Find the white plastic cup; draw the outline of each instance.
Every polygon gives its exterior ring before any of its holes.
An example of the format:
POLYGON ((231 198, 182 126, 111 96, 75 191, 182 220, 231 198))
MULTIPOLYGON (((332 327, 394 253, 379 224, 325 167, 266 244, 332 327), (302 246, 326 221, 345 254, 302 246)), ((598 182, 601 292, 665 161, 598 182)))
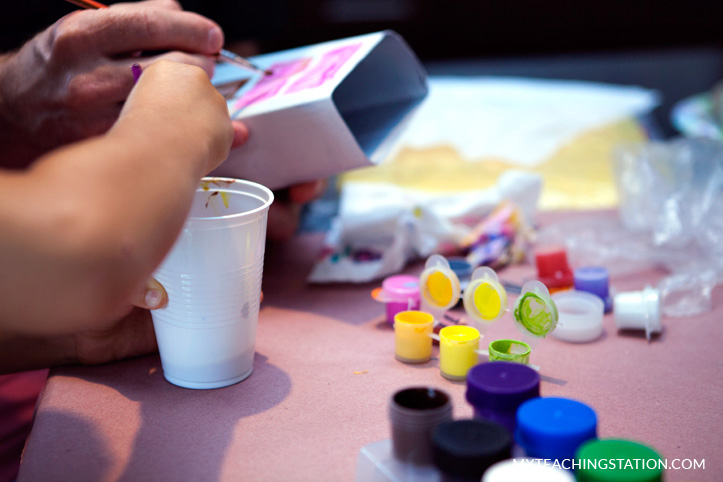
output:
POLYGON ((647 340, 650 340, 652 334, 662 332, 660 302, 659 292, 648 285, 643 291, 622 292, 615 295, 614 300, 614 313, 617 329, 640 330, 645 330, 647 340))
POLYGON ((252 182, 227 178, 204 178, 195 194, 187 220, 173 247, 153 275, 167 290, 169 301, 165 308, 151 311, 165 379, 184 388, 207 389, 224 387, 241 381, 249 376, 253 369, 255 339, 259 308, 268 209, 273 201, 273 194, 268 188, 252 182))

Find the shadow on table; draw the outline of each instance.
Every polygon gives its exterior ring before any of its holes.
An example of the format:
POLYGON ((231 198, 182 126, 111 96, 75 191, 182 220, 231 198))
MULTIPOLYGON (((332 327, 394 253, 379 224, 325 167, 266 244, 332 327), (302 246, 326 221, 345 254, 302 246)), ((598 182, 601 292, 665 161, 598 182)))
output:
MULTIPOLYGON (((254 371, 249 378, 233 386, 211 390, 192 390, 174 386, 163 378, 161 363, 159 356, 150 356, 101 367, 74 367, 72 376, 94 383, 107 385, 128 399, 140 404, 141 423, 134 440, 130 458, 119 480, 147 480, 152 473, 159 480, 217 480, 237 425, 242 419, 268 410, 280 403, 287 397, 291 389, 291 380, 285 372, 268 362, 267 358, 257 352, 254 361, 254 371)), ((90 456, 99 458, 86 460, 102 460, 96 470, 103 471, 110 462, 103 459, 104 447, 96 443, 91 427, 84 427, 75 420, 60 420, 76 427, 75 440, 84 440, 83 447, 94 450, 90 456)), ((112 416, 112 406, 97 410, 105 415, 112 416)), ((104 427, 112 431, 112 426, 106 421, 104 427)), ((102 474, 98 476, 87 480, 101 480, 102 474)), ((117 420, 118 425, 124 420, 117 420)))
MULTIPOLYGON (((43 424, 53 430, 62 433, 54 433, 51 440, 47 437, 43 438, 41 444, 51 444, 50 450, 40 450, 44 453, 43 460, 31 465, 21 464, 18 480, 31 481, 53 480, 58 481, 68 480, 79 481, 93 481, 108 480, 112 461, 108 455, 110 451, 104 439, 93 425, 87 420, 75 415, 54 410, 50 410, 42 414, 43 424), (62 466, 62 475, 54 468, 62 466)), ((31 439, 31 443, 36 443, 36 439, 31 439)))

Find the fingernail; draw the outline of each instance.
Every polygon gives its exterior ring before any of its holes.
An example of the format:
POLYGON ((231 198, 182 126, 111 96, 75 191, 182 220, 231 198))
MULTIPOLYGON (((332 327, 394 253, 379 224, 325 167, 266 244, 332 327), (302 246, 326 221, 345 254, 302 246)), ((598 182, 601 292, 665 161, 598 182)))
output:
POLYGON ((157 290, 149 290, 146 294, 144 300, 146 305, 149 309, 153 309, 157 308, 160 302, 161 298, 161 293, 157 290))
POLYGON ((208 51, 212 53, 218 52, 221 48, 223 44, 223 35, 220 29, 216 27, 209 29, 208 40, 208 51))

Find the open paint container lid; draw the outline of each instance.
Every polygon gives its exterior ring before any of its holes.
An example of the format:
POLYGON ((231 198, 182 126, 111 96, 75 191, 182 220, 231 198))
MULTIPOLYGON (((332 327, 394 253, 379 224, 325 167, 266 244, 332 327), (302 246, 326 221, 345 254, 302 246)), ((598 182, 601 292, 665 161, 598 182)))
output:
POLYGON ((552 336, 563 341, 575 343, 591 342, 599 338, 603 331, 603 316, 605 308, 604 302, 599 296, 583 291, 570 290, 554 294, 552 298, 557 308, 559 316, 559 324, 552 333, 552 336))
POLYGON ((441 255, 436 254, 429 257, 425 264, 425 268, 420 275, 419 283, 422 300, 422 311, 430 310, 438 315, 450 309, 456 305, 459 300, 461 291, 459 278, 450 267, 448 261, 441 255))
POLYGON ((505 289, 500 283, 495 271, 488 267, 480 267, 474 270, 471 280, 464 293, 463 300, 465 310, 469 317, 483 327, 493 324, 507 311, 507 294, 505 289))
POLYGON ((546 286, 541 281, 533 280, 525 283, 522 288, 522 291, 515 304, 514 309, 514 314, 515 324, 522 333, 534 340, 538 340, 545 337, 555 329, 557 325, 559 317, 557 307, 552 299, 546 286))

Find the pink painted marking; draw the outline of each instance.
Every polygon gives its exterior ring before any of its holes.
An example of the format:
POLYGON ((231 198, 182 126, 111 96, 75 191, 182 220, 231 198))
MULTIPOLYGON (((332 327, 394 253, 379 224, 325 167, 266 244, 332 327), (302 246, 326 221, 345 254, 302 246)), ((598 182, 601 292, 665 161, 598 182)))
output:
POLYGON ((309 57, 296 60, 274 64, 269 69, 272 73, 263 77, 255 84, 253 88, 244 94, 234 105, 234 109, 237 110, 260 101, 276 96, 287 82, 288 78, 295 74, 304 70, 308 65, 311 59, 309 57))
POLYGON ((346 62, 360 47, 362 43, 358 43, 336 49, 326 53, 322 56, 318 64, 306 72, 287 89, 285 93, 291 93, 318 87, 334 77, 334 76, 346 62))

